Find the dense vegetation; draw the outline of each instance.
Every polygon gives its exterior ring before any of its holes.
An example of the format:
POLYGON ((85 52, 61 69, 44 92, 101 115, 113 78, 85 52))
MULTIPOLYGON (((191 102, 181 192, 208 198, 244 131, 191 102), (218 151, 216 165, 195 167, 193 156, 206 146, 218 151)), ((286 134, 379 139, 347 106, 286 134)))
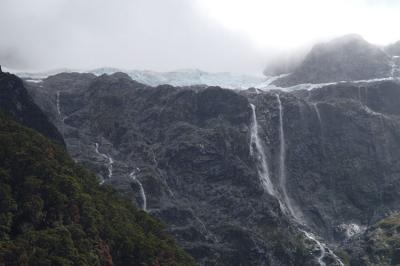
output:
POLYGON ((100 187, 95 176, 76 164, 72 160, 62 149, 34 131, 20 125, 0 114, 0 265, 193 265, 193 260, 177 247, 171 238, 164 233, 162 224, 144 212, 138 210, 127 200, 120 197, 109 187, 100 187))

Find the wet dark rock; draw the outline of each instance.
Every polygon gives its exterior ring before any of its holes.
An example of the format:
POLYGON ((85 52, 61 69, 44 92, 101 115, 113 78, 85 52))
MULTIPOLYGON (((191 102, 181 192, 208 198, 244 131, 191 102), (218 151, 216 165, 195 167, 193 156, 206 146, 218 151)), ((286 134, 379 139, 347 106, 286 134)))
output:
POLYGON ((301 241, 302 237, 290 220, 281 212, 277 200, 266 193, 260 185, 260 181, 249 150, 249 130, 251 111, 247 98, 232 91, 215 87, 194 86, 181 88, 167 85, 151 87, 133 81, 123 73, 104 75, 96 78, 90 75, 65 74, 50 77, 39 84, 31 84, 30 90, 36 101, 40 103, 53 121, 63 133, 69 151, 75 159, 97 173, 100 180, 105 179, 105 185, 112 185, 142 207, 143 201, 138 183, 129 176, 133 172, 144 188, 148 212, 164 221, 170 231, 181 245, 202 265, 280 265, 296 265, 300 262, 304 265, 314 265, 314 259, 307 251, 308 247, 301 241), (99 152, 113 158, 112 175, 109 179, 109 161, 95 151, 95 143, 99 143, 99 152), (57 94, 59 94, 59 108, 61 115, 57 113, 57 94))
MULTIPOLYGON (((398 210, 399 172, 399 165, 396 158, 400 155, 400 145, 398 138, 400 131, 399 116, 400 106, 397 101, 400 93, 400 87, 398 83, 388 81, 369 84, 357 85, 346 84, 330 86, 310 91, 280 94, 284 109, 284 121, 287 157, 286 162, 289 193, 303 213, 309 225, 313 225, 314 231, 332 241, 336 241, 334 231, 339 225, 354 223, 360 225, 368 225, 384 217, 392 211, 398 210)), ((260 112, 265 113, 265 139, 269 140, 272 161, 278 162, 278 150, 277 114, 270 109, 260 112)), ((261 109, 277 100, 267 92, 263 97, 263 102, 259 103, 261 109)), ((276 164, 271 167, 278 176, 276 164)), ((259 95, 257 101, 261 100, 259 95)))
POLYGON ((63 138, 54 125, 49 121, 47 117, 42 111, 34 102, 24 86, 23 81, 16 76, 9 73, 3 73, 0 68, 0 111, 10 116, 14 120, 37 131, 50 139, 60 145, 65 146, 63 138))
MULTIPOLYGON (((279 168, 280 150, 278 92, 283 106, 283 126, 285 138, 287 190, 303 223, 332 246, 348 239, 349 228, 362 228, 378 221, 399 208, 400 176, 400 140, 400 106, 397 101, 400 95, 400 84, 391 81, 368 83, 334 85, 308 91, 283 92, 279 91, 264 92, 249 90, 240 93, 215 87, 175 87, 169 86, 149 87, 131 80, 124 74, 105 75, 98 77, 82 74, 65 78, 64 87, 58 85, 57 77, 51 77, 40 84, 31 84, 29 90, 64 135, 69 151, 75 159, 95 171, 106 184, 112 185, 135 201, 139 206, 143 206, 139 183, 129 178, 132 172, 144 187, 147 203, 147 211, 166 222, 168 229, 182 246, 202 265, 316 265, 316 257, 320 251, 312 241, 304 241, 304 234, 300 233, 295 222, 281 211, 277 199, 265 192, 260 183, 255 160, 250 154, 251 103, 255 104, 260 135, 265 151, 272 181, 280 194, 279 168), (95 152, 95 143, 99 143, 99 152, 113 158, 113 175, 109 178, 108 160, 95 152), (57 115, 56 103, 58 92, 61 114, 57 115)), ((325 260, 328 265, 334 265, 335 260, 329 255, 325 260)))

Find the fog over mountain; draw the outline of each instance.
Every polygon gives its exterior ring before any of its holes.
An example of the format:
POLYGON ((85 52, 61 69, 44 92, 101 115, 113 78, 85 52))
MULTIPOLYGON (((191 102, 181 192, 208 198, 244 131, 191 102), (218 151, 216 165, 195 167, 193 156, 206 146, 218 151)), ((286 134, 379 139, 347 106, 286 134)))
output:
POLYGON ((357 0, 114 0, 0 0, 0 265, 60 265, 265 266, 377 266, 400 265, 400 31, 394 31, 400 23, 399 1, 357 0))
POLYGON ((396 15, 400 9, 399 3, 395 1, 354 0, 350 1, 320 1, 312 0, 294 1, 288 0, 280 1, 242 0, 234 1, 218 0, 214 1, 152 0, 115 1, 41 0, 36 1, 22 0, 2 0, 0 4, 0 63, 12 69, 37 71, 64 67, 86 69, 102 67, 114 67, 128 69, 146 69, 158 71, 170 71, 178 69, 196 68, 212 72, 222 71, 261 75, 266 63, 274 64, 284 59, 290 62, 298 60, 316 41, 325 41, 344 34, 359 33, 371 43, 384 44, 392 43, 400 39, 400 33, 393 32, 391 25, 398 25, 400 18, 396 15))
POLYGON ((34 3, 30 1, 7 1, 0 2, 0 34, 2 38, 0 46, 0 63, 14 69, 35 70, 51 69, 63 67, 78 68, 91 68, 107 66, 135 69, 147 69, 164 71, 185 68, 198 68, 214 71, 258 72, 264 63, 263 59, 254 48, 252 43, 236 33, 227 31, 217 23, 202 16, 191 1, 172 0, 162 1, 153 0, 115 1, 87 1, 41 0, 34 3))

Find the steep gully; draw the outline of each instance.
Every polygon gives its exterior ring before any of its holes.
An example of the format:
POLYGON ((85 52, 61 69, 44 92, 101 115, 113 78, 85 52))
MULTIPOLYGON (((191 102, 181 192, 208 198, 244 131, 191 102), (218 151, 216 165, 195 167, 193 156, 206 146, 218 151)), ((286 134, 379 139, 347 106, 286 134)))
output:
POLYGON ((279 137, 280 141, 279 154, 279 189, 275 188, 270 174, 266 156, 258 132, 258 125, 256 113, 256 108, 254 104, 250 104, 252 111, 251 140, 250 138, 250 151, 251 155, 256 157, 259 177, 264 188, 269 194, 278 200, 281 210, 293 220, 305 237, 315 243, 320 252, 319 256, 316 258, 319 265, 325 266, 324 258, 329 254, 334 259, 338 265, 344 265, 342 261, 324 244, 319 241, 315 235, 307 231, 308 229, 300 211, 296 209, 289 196, 286 187, 286 167, 285 162, 286 158, 285 135, 283 121, 283 108, 279 94, 276 94, 279 112, 279 137))
MULTIPOLYGON (((142 210, 147 211, 147 201, 145 191, 143 186, 139 179, 137 177, 137 173, 141 171, 140 170, 139 168, 135 168, 129 175, 129 179, 136 183, 139 187, 141 197, 142 201, 142 210)), ((96 142, 94 143, 95 147, 95 153, 106 160, 107 164, 108 176, 107 176, 109 180, 113 177, 113 170, 114 160, 110 155, 100 152, 99 149, 100 148, 99 143, 96 142)), ((58 116, 60 121, 62 125, 62 129, 64 129, 65 124, 65 120, 68 116, 63 116, 61 109, 61 104, 60 102, 61 94, 59 90, 56 94, 56 107, 58 116)), ((105 180, 104 177, 100 182, 100 184, 104 184, 105 180)), ((61 133, 64 134, 64 132, 61 133)))
MULTIPOLYGON (((108 161, 107 167, 108 169, 108 179, 111 179, 113 175, 113 165, 114 161, 111 156, 105 154, 100 152, 99 149, 99 144, 97 143, 95 143, 95 152, 102 157, 108 161)), ((105 182, 104 178, 101 182, 101 184, 105 182)))
POLYGON ((60 98, 61 96, 59 90, 56 94, 56 105, 57 111, 59 118, 63 125, 64 127, 64 121, 66 120, 67 116, 63 116, 63 115, 61 111, 60 98))

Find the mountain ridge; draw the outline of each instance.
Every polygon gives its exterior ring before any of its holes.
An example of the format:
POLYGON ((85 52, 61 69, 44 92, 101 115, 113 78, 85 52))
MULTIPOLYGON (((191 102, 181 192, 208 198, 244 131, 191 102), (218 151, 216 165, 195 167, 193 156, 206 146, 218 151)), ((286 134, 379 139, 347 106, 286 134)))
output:
MULTIPOLYGON (((144 207, 141 191, 145 194, 147 211, 163 220, 181 245, 202 265, 225 262, 232 265, 243 263, 275 263, 286 256, 285 264, 292 265, 300 261, 305 265, 314 265, 319 249, 315 242, 306 239, 271 197, 263 194, 255 154, 251 155, 251 102, 255 107, 259 134, 272 181, 279 188, 281 143, 279 129, 281 123, 284 134, 287 193, 302 211, 308 229, 315 233, 315 237, 332 247, 359 232, 371 222, 377 221, 396 209, 396 189, 387 190, 389 185, 396 187, 396 165, 390 163, 399 151, 397 143, 399 109, 395 99, 399 97, 400 87, 398 83, 390 81, 350 84, 336 84, 308 91, 304 90, 285 92, 274 90, 266 92, 254 90, 235 91, 205 86, 175 87, 166 85, 150 87, 132 80, 125 74, 104 75, 96 78, 91 75, 66 76, 60 96, 61 108, 68 117, 64 122, 65 134, 69 150, 73 157, 94 171, 109 184, 130 197, 139 206, 144 207), (110 161, 95 153, 95 143, 99 143, 99 152, 113 159, 112 175, 109 179, 110 161), (280 95, 282 106, 282 120, 280 118, 276 93, 280 95), (281 241, 271 241, 272 231, 279 232, 281 241), (381 190, 387 193, 382 199, 377 198, 376 193, 381 190), (352 166, 359 165, 368 170, 360 172, 352 166), (252 214, 244 221, 240 213, 252 214), (383 168, 387 182, 381 182, 383 168), (247 251, 250 257, 237 257, 247 251), (279 251, 279 245, 284 245, 286 251, 279 251), (236 245, 245 240, 246 246, 236 245), (127 179, 132 173, 135 179, 127 179), (280 231, 284 228, 290 235, 280 231), (314 249, 310 256, 305 254, 314 249), (222 221, 229 220, 229 226, 222 221)), ((58 82, 44 80, 41 84, 29 83, 29 91, 36 92, 36 101, 55 105, 58 82)), ((331 265, 336 265, 331 255, 322 258, 331 265)), ((56 124, 60 127, 62 122, 54 115, 56 124)))
POLYGON ((322 83, 365 80, 391 77, 392 64, 393 60, 381 47, 371 44, 366 41, 359 35, 352 34, 340 37, 327 42, 314 45, 301 64, 290 74, 286 77, 276 80, 272 84, 283 87, 288 87, 300 84, 313 83, 322 83))
POLYGON ((135 208, 132 203, 109 186, 100 186, 96 176, 74 162, 66 152, 64 147, 58 141, 50 140, 53 135, 48 133, 52 129, 64 143, 61 135, 33 101, 19 78, 10 74, 0 73, 0 162, 0 265, 135 265, 139 263, 149 265, 194 265, 193 260, 177 246, 172 238, 164 232, 164 226, 146 213, 135 208), (48 129, 41 133, 35 129, 48 129))
POLYGON ((45 72, 32 73, 26 72, 15 72, 18 76, 30 82, 39 82, 47 77, 63 73, 73 72, 80 73, 90 73, 99 76, 106 74, 110 75, 119 72, 127 73, 132 79, 149 86, 157 86, 166 84, 174 86, 192 86, 196 85, 217 86, 234 89, 245 89, 265 83, 268 79, 262 76, 228 73, 230 72, 208 72, 197 69, 186 69, 164 72, 160 72, 148 70, 130 70, 108 67, 105 67, 88 70, 70 70, 62 69, 45 72))
POLYGON ((15 120, 26 126, 34 129, 46 136, 58 144, 65 147, 64 141, 61 135, 55 126, 51 124, 46 116, 38 106, 34 102, 32 98, 28 93, 22 81, 17 76, 7 73, 0 72, 0 110, 10 116, 15 120))

